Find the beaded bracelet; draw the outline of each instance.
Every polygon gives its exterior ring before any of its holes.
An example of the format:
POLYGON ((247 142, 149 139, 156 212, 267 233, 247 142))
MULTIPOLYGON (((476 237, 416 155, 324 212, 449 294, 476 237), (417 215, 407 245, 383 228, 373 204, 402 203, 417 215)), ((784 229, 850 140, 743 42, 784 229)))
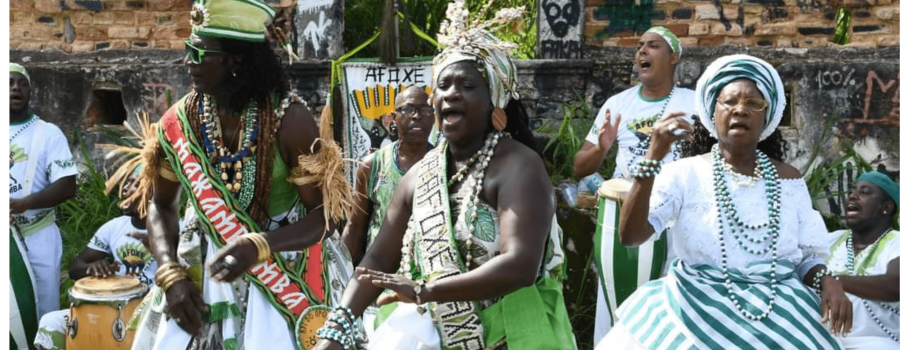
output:
POLYGON ((353 341, 351 337, 347 336, 345 333, 333 328, 324 327, 317 330, 316 334, 317 338, 331 340, 339 343, 343 349, 351 349, 353 345, 353 341))
POLYGON ((662 162, 658 160, 650 159, 642 159, 632 166, 630 170, 634 178, 641 179, 654 177, 660 173, 661 169, 662 162))
POLYGON ((818 271, 814 277, 813 282, 813 288, 817 294, 821 295, 822 291, 822 287, 821 282, 824 276, 830 276, 836 280, 839 280, 839 277, 832 271, 826 268, 825 268, 818 271))
POLYGON ((332 312, 327 315, 327 320, 337 323, 341 327, 342 327, 344 332, 348 333, 352 333, 354 331, 353 324, 346 318, 333 312, 332 312))
POLYGON ((333 308, 333 313, 337 313, 341 312, 345 315, 340 315, 342 316, 350 322, 350 323, 355 324, 357 320, 357 318, 352 312, 349 307, 343 306, 344 305, 340 305, 333 308))

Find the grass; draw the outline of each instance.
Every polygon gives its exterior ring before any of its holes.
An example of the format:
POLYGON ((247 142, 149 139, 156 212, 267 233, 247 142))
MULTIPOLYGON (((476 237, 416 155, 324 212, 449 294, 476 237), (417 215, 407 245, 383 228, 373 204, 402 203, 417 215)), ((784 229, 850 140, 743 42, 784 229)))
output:
MULTIPOLYGON (((556 184, 561 182, 572 181, 577 182, 574 173, 574 157, 581 147, 594 122, 594 118, 590 106, 582 95, 575 94, 580 97, 575 101, 563 105, 563 119, 558 123, 554 121, 546 122, 538 128, 535 132, 551 135, 543 151, 543 156, 549 161, 547 168, 552 182, 556 184)), ((616 146, 611 148, 598 170, 603 179, 610 179, 615 168, 616 146)))

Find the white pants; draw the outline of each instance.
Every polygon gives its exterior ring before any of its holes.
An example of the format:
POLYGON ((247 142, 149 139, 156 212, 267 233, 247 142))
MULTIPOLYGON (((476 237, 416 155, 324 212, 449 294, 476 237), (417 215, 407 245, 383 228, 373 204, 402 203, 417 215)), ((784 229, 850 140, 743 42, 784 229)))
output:
POLYGON ((60 309, 59 300, 59 290, 60 270, 62 254, 62 243, 60 231, 55 223, 39 231, 24 238, 27 249, 27 255, 31 265, 35 281, 35 289, 38 297, 37 314, 39 318, 45 314, 60 309))

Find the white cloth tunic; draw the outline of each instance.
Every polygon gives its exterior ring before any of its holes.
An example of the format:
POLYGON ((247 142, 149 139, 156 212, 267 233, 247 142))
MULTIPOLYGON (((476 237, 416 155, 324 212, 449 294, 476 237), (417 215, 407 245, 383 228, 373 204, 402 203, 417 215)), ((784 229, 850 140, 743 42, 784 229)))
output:
MULTIPOLYGON (((32 116, 29 120, 21 123, 10 124, 10 199, 17 199, 40 192, 59 179, 77 174, 77 170, 65 136, 57 126, 42 121, 36 116, 32 116), (27 176, 29 165, 33 167, 33 176, 27 176)), ((62 249, 62 242, 60 232, 55 222, 41 224, 39 228, 30 230, 25 227, 35 224, 38 219, 47 215, 52 208, 30 209, 21 215, 12 215, 23 233, 28 257, 34 274, 38 299, 38 316, 59 309, 59 284, 62 249)))

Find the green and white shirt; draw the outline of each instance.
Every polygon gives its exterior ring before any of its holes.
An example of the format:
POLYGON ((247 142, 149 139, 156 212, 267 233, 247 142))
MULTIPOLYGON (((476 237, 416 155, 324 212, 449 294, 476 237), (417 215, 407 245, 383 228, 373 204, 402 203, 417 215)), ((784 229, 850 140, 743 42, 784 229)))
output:
MULTIPOLYGON (((847 267, 848 256, 847 243, 850 236, 850 230, 843 230, 830 233, 829 237, 831 242, 829 258, 827 264, 829 269, 839 274, 861 275, 859 276, 885 274, 887 270, 887 263, 900 257, 900 231, 892 230, 888 232, 878 241, 857 254, 854 265, 854 271, 849 271, 847 267)), ((848 298, 852 301, 854 314, 853 325, 848 338, 861 337, 887 337, 869 312, 863 304, 863 299, 855 295, 847 293, 848 298)), ((881 302, 873 301, 867 301, 868 306, 883 325, 893 332, 900 330, 900 316, 884 307, 881 302)), ((900 302, 883 303, 894 310, 900 309, 900 302)))

